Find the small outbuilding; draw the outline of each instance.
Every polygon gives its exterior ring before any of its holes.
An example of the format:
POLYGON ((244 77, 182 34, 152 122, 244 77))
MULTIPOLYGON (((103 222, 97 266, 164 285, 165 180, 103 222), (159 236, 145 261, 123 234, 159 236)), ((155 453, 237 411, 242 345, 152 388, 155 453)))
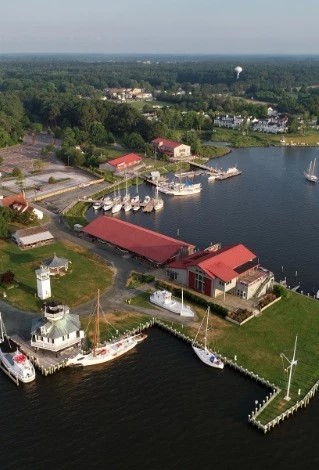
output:
POLYGON ((67 272, 68 268, 69 262, 66 258, 60 257, 58 257, 54 252, 54 256, 46 260, 42 263, 42 266, 48 269, 51 276, 54 275, 63 275, 67 272))
POLYGON ((53 241, 54 237, 51 232, 44 227, 32 227, 32 228, 17 230, 12 236, 13 239, 17 244, 20 248, 32 248, 41 245, 47 244, 53 241))

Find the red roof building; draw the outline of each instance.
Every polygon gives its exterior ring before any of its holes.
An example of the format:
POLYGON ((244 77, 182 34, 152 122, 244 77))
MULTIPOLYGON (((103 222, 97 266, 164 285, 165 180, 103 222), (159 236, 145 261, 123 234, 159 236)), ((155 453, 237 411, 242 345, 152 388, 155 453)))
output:
POLYGON ((108 216, 99 216, 81 230, 86 234, 97 239, 107 242, 122 249, 126 250, 159 265, 165 264, 174 260, 193 253, 195 247, 191 244, 184 242, 124 221, 108 216))
POLYGON ((178 158, 186 157, 191 155, 191 150, 190 146, 180 143, 159 137, 152 141, 153 146, 154 150, 160 153, 164 154, 178 158))
POLYGON ((242 244, 238 244, 222 248, 215 246, 193 254, 183 259, 174 261, 168 265, 168 274, 170 278, 175 280, 180 283, 209 296, 216 297, 223 295, 228 292, 246 299, 250 298, 257 295, 262 295, 269 287, 273 281, 273 273, 259 266, 259 262, 255 254, 242 244))
POLYGON ((131 153, 127 154, 99 165, 99 169, 106 170, 114 172, 124 172, 127 168, 131 168, 135 166, 140 164, 142 161, 142 157, 134 153, 131 153))

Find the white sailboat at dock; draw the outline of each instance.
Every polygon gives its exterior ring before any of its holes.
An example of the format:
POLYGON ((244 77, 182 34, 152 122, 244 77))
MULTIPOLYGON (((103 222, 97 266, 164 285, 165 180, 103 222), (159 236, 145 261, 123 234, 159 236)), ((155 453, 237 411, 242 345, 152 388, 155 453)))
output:
POLYGON ((207 346, 207 341, 208 327, 210 315, 210 307, 208 307, 204 316, 201 323, 192 345, 194 351, 201 361, 207 365, 211 367, 222 369, 224 368, 224 364, 220 358, 215 354, 210 351, 207 346), (196 341, 199 334, 202 328, 204 322, 205 322, 204 343, 203 347, 196 346, 196 341))

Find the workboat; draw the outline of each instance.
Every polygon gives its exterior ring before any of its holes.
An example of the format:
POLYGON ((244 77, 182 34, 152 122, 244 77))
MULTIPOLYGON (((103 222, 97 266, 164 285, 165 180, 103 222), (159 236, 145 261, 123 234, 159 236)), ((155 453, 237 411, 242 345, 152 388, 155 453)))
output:
POLYGON ((98 293, 97 303, 93 313, 94 325, 92 348, 89 352, 81 352, 72 357, 67 360, 67 365, 72 366, 91 366, 96 365, 110 361, 118 357, 123 355, 135 347, 140 342, 146 338, 146 335, 140 334, 135 334, 120 338, 111 342, 100 343, 100 316, 101 308, 99 300, 99 291, 98 293))
POLYGON ((200 193, 202 189, 201 183, 195 183, 197 184, 190 182, 186 183, 180 182, 174 182, 172 183, 160 185, 158 186, 158 190, 163 193, 169 195, 180 196, 184 196, 196 194, 200 193))
POLYGON ((35 378, 35 370, 33 365, 27 357, 27 356, 20 351, 16 346, 7 336, 1 314, 0 312, 0 365, 8 374, 21 382, 26 383, 33 381, 35 378))
POLYGON ((183 289, 182 292, 182 297, 181 302, 172 297, 172 293, 166 290, 159 290, 154 292, 154 293, 150 295, 150 302, 165 309, 177 314, 181 316, 190 317, 194 317, 195 313, 190 306, 184 304, 183 295, 183 289))
POLYGON ((224 368, 224 364, 220 358, 215 354, 210 351, 207 347, 207 337, 208 329, 210 314, 210 308, 208 307, 200 325, 200 326, 192 344, 192 348, 201 361, 207 365, 211 367, 222 369, 224 368), (196 341, 199 334, 204 324, 204 346, 198 346, 198 343, 196 341))
POLYGON ((315 158, 313 162, 311 161, 307 172, 304 172, 304 175, 307 180, 311 182, 317 182, 317 177, 315 174, 315 170, 316 160, 315 158))
POLYGON ((235 167, 231 167, 227 169, 228 170, 222 172, 215 177, 216 180, 222 180, 230 178, 241 174, 242 172, 235 167))

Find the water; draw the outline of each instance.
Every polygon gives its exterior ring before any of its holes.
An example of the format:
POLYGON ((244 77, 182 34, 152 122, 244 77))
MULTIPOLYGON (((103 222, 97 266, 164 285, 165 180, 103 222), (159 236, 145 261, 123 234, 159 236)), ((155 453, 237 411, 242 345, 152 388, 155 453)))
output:
MULTIPOLYGON (((38 374, 35 382, 18 388, 1 372, 0 377, 1 402, 0 411, 1 469, 10 469, 115 469, 229 469, 318 468, 317 434, 319 410, 318 395, 302 410, 265 436, 247 423, 247 417, 254 407, 255 400, 262 401, 269 391, 227 367, 221 371, 205 367, 198 359, 187 344, 153 327, 148 338, 127 355, 116 361, 92 368, 62 370, 52 376, 44 377, 38 374)), ((319 286, 317 245, 319 185, 312 185, 304 180, 303 172, 315 154, 315 149, 292 149, 269 148, 236 150, 226 157, 211 162, 224 169, 237 163, 243 174, 224 182, 207 182, 207 176, 202 176, 203 190, 201 194, 188 198, 166 198, 163 212, 150 214, 134 213, 120 216, 130 221, 175 237, 179 228, 180 237, 201 247, 220 240, 223 244, 243 242, 259 256, 263 265, 275 271, 277 277, 282 276, 281 265, 293 281, 300 279, 306 287, 319 286), (298 278, 293 275, 298 269, 298 278)), ((151 191, 151 187, 142 187, 141 196, 151 191)))
MULTIPOLYGON (((305 180, 303 173, 317 153, 316 148, 289 148, 271 147, 265 148, 237 149, 227 156, 210 161, 210 165, 225 169, 236 164, 241 171, 241 175, 225 181, 207 182, 207 175, 197 177, 195 181, 202 181, 203 191, 199 194, 187 197, 174 197, 162 195, 165 205, 161 212, 147 214, 140 212, 115 215, 125 220, 155 230, 175 238, 179 235, 181 239, 194 244, 199 248, 204 248, 212 243, 221 242, 223 246, 230 244, 243 243, 258 256, 262 265, 274 272, 277 280, 287 278, 288 285, 293 287, 300 283, 304 293, 316 291, 319 287, 319 254, 318 245, 319 223, 319 184, 314 184, 305 180)), ((153 191, 152 187, 144 185, 140 190, 142 196, 153 191)), ((89 210, 89 218, 94 215, 89 210)))
POLYGON ((222 469, 245 468, 269 468, 284 462, 294 468, 302 462, 305 469, 317 468, 319 462, 318 453, 314 452, 319 408, 317 397, 307 408, 265 436, 247 424, 247 416, 254 406, 254 401, 263 399, 268 392, 256 383, 227 368, 221 371, 206 367, 198 360, 189 345, 153 327, 147 340, 119 360, 92 368, 66 369, 46 378, 39 375, 34 383, 17 388, 1 373, 0 380, 2 403, 0 410, 1 456, 1 469, 36 469, 52 468, 65 469, 99 468, 120 469, 174 469, 217 468, 222 469))

